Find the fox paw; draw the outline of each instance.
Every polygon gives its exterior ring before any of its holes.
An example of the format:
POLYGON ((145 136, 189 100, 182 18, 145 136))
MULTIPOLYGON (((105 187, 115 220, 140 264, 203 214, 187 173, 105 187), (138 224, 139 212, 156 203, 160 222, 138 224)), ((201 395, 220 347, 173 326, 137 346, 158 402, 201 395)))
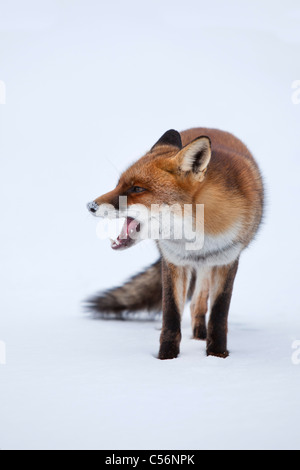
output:
POLYGON ((207 356, 212 356, 222 358, 224 359, 228 357, 229 356, 229 352, 228 350, 222 351, 216 351, 209 349, 207 349, 207 356))
POLYGON ((158 357, 158 359, 163 360, 174 359, 178 357, 180 351, 178 345, 170 342, 165 342, 161 344, 161 345, 158 357))
POLYGON ((206 340, 207 338, 207 332, 206 327, 201 325, 201 326, 194 327, 193 332, 193 339, 202 340, 206 340))

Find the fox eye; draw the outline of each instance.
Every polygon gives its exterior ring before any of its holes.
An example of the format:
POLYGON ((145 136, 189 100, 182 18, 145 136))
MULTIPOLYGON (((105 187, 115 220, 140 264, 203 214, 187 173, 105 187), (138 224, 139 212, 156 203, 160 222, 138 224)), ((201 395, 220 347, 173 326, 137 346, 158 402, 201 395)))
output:
POLYGON ((128 193, 140 193, 146 191, 144 188, 137 186, 132 186, 128 191, 128 193))

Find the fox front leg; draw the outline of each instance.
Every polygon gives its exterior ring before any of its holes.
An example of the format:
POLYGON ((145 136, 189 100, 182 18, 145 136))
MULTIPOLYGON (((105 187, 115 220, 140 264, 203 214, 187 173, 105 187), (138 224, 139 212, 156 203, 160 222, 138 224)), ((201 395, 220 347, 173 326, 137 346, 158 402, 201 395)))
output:
POLYGON ((158 358, 162 360, 175 358, 180 354, 181 331, 181 318, 187 296, 187 292, 190 279, 190 273, 186 268, 175 266, 163 260, 162 265, 163 304, 163 317, 162 330, 160 340, 160 349, 158 358))

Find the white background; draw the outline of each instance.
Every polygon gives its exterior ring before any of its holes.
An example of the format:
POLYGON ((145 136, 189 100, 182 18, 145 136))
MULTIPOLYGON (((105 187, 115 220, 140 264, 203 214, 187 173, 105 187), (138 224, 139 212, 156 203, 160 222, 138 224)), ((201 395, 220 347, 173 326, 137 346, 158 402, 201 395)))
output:
POLYGON ((293 342, 300 339, 299 261, 299 142, 300 106, 292 102, 292 83, 300 77, 300 6, 298 1, 200 1, 154 0, 150 2, 126 1, 0 1, 0 79, 6 83, 6 105, 0 105, 0 161, 1 299, 0 340, 6 343, 7 364, 0 366, 0 449, 57 449, 61 448, 146 449, 299 448, 299 405, 300 365, 292 364, 293 342), (158 258, 155 249, 149 241, 123 253, 113 253, 108 242, 96 238, 96 220, 88 215, 84 204, 114 187, 120 171, 146 151, 169 127, 181 130, 196 126, 216 127, 235 133, 254 153, 264 174, 267 198, 265 223, 256 241, 242 258, 231 307, 229 341, 231 356, 225 361, 205 356, 205 343, 192 341, 188 307, 183 322, 182 354, 176 361, 157 361, 160 322, 95 322, 82 312, 81 302, 92 293, 117 284, 158 258))

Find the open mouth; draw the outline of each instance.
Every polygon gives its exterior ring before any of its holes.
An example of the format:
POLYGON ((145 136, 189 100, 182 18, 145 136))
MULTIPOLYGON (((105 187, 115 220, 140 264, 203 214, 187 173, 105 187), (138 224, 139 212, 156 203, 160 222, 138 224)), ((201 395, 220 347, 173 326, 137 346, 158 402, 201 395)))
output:
POLYGON ((111 249, 118 250, 128 248, 133 245, 134 245, 137 239, 137 234, 140 230, 140 223, 135 219, 130 217, 126 217, 124 224, 120 233, 116 240, 111 240, 111 249))

